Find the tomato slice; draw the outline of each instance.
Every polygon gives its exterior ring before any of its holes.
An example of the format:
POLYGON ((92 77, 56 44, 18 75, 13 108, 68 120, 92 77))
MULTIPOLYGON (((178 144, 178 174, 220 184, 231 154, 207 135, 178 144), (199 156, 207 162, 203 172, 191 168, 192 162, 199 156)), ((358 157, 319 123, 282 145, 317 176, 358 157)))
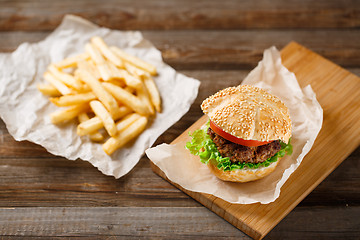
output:
POLYGON ((247 140, 240 138, 234 136, 228 133, 223 130, 210 120, 210 128, 217 134, 224 138, 234 143, 239 144, 245 146, 259 146, 267 144, 273 141, 263 141, 251 140, 247 140))

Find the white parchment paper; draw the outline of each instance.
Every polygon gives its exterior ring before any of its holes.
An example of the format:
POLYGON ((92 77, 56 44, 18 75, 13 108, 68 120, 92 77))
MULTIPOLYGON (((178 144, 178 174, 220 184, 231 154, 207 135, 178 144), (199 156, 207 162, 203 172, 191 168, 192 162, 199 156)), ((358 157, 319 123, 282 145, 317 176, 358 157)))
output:
POLYGON ((52 154, 63 156, 70 160, 81 159, 88 161, 103 173, 118 178, 129 172, 136 164, 144 153, 164 131, 180 119, 188 110, 198 94, 199 81, 178 73, 162 61, 161 53, 137 31, 117 31, 99 27, 79 17, 67 15, 59 27, 44 40, 33 44, 23 43, 13 53, 5 54, 0 54, 0 114, 10 134, 18 141, 27 140, 39 144, 52 154), (116 152, 110 157, 103 152, 100 144, 91 143, 87 137, 77 137, 75 124, 69 124, 62 126, 55 126, 50 122, 49 114, 59 109, 37 90, 36 84, 44 82, 42 76, 48 64, 85 51, 83 46, 95 35, 102 36, 106 43, 122 48, 127 52, 139 57, 156 66, 159 74, 154 79, 159 89, 162 100, 162 113, 158 114, 152 123, 140 136, 135 142, 116 152))
POLYGON ((277 96, 284 102, 289 109, 293 127, 292 134, 293 155, 282 158, 274 172, 262 179, 257 181, 245 183, 234 183, 221 181, 212 174, 205 164, 201 163, 198 157, 192 155, 185 147, 186 142, 190 140, 190 136, 186 141, 173 145, 162 144, 150 149, 146 150, 147 155, 166 175, 170 180, 191 191, 211 194, 232 203, 245 204, 249 204, 259 202, 263 204, 267 204, 274 201, 279 197, 281 187, 300 164, 305 155, 309 152, 322 126, 323 114, 322 108, 316 99, 315 94, 310 86, 301 89, 294 74, 290 72, 282 65, 279 51, 274 47, 265 50, 263 59, 258 65, 244 80, 242 84, 254 85, 260 87, 277 96))

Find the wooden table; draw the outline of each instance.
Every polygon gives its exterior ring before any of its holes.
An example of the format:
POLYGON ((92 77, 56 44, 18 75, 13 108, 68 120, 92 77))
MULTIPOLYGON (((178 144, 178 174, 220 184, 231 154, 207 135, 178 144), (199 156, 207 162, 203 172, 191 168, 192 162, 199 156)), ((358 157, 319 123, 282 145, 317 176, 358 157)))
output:
MULTIPOLYGON (((36 42, 46 37, 60 22, 64 14, 70 13, 78 15, 105 27, 124 30, 139 30, 162 52, 164 60, 178 71, 201 81, 200 92, 189 112, 158 139, 154 145, 171 142, 202 115, 199 105, 204 98, 222 88, 238 84, 262 57, 263 50, 273 45, 281 49, 290 41, 294 40, 356 74, 360 76, 360 1, 299 1, 238 1, 234 0, 216 1, 170 1, 166 0, 146 1, 99 1, 95 0, 27 1, 8 1, 0 0, 0 52, 11 52, 22 42, 36 42)), ((71 161, 47 153, 45 149, 30 142, 16 142, 9 134, 4 123, 0 119, 0 234, 5 238, 36 238, 131 239, 145 238, 164 239, 250 239, 245 234, 162 179, 151 171, 148 159, 144 156, 129 174, 117 180, 102 174, 90 164, 81 160, 71 161)), ((358 148, 324 181, 267 235, 264 239, 360 239, 360 148, 358 148)))

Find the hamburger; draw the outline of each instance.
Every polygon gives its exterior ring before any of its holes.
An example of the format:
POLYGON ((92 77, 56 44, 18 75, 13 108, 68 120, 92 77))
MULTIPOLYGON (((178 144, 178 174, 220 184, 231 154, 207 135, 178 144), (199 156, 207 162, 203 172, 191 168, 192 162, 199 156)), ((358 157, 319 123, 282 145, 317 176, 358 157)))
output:
POLYGON ((202 102, 201 108, 205 114, 209 117, 209 121, 202 128, 190 133, 192 140, 186 143, 186 148, 193 154, 199 156, 201 161, 207 165, 213 174, 221 180, 235 182, 247 182, 257 180, 262 178, 274 171, 280 160, 284 155, 292 153, 292 147, 290 143, 291 133, 291 121, 288 108, 279 98, 257 87, 246 85, 226 88, 209 97, 202 102))

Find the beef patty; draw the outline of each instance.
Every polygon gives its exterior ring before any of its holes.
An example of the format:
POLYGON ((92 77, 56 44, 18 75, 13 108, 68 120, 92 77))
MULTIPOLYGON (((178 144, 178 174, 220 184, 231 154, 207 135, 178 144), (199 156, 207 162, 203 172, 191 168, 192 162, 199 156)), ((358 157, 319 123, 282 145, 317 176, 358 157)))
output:
POLYGON ((280 140, 273 141, 265 145, 254 147, 249 147, 234 143, 225 139, 217 134, 209 127, 207 133, 215 144, 222 157, 229 157, 231 161, 235 163, 237 162, 258 163, 266 161, 269 158, 273 156, 281 149, 280 140))

